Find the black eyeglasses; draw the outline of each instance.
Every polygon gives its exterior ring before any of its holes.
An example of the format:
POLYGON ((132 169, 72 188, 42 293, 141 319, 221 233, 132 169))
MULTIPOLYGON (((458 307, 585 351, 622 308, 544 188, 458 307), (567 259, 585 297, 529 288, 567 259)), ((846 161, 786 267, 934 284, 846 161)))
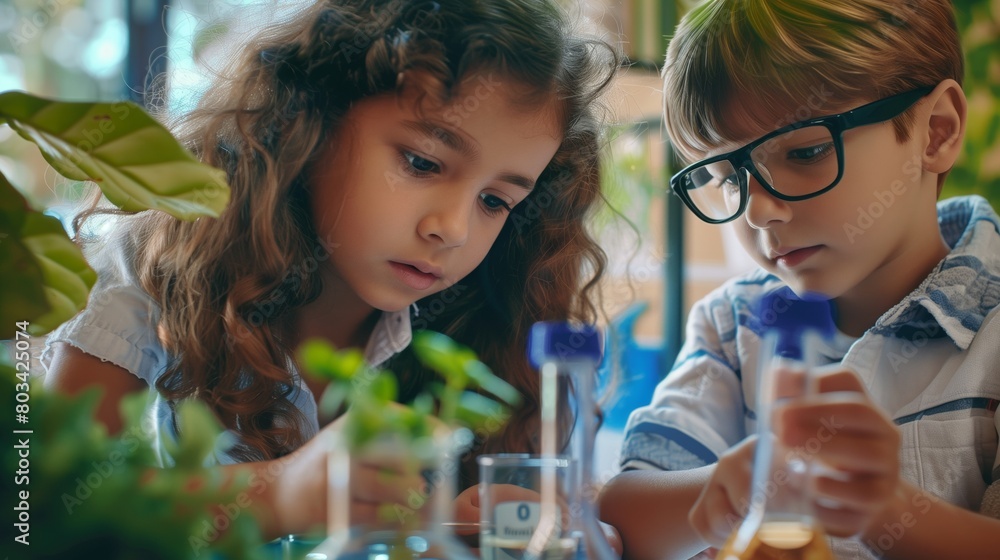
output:
POLYGON ((843 132, 856 127, 884 122, 896 117, 933 90, 935 86, 927 86, 881 99, 843 113, 798 122, 778 129, 736 150, 699 161, 684 168, 670 179, 670 187, 701 220, 713 224, 721 224, 734 220, 745 211, 748 199, 748 172, 774 197, 787 201, 798 201, 818 196, 837 186, 844 172, 843 132))

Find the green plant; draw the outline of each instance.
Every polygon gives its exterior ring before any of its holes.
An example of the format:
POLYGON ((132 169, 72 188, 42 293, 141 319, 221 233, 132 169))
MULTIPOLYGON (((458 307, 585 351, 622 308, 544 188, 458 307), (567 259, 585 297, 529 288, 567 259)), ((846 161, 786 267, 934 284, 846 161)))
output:
MULTIPOLYGON (((11 527, 15 533, 4 540, 4 553, 13 557, 47 558, 172 559, 209 557, 249 559, 259 556, 262 544, 256 524, 249 515, 233 515, 213 509, 215 505, 235 503, 237 493, 247 485, 241 480, 225 489, 217 471, 207 470, 202 465, 216 447, 221 428, 203 403, 192 401, 181 404, 177 415, 182 436, 171 453, 177 459, 174 468, 155 469, 150 432, 142 428, 142 416, 147 403, 144 395, 136 395, 122 404, 127 426, 119 436, 111 437, 92 418, 98 395, 95 390, 75 399, 44 390, 36 383, 30 388, 30 421, 26 424, 16 423, 14 414, 5 414, 0 422, 2 429, 16 439, 1 452, 6 472, 14 473, 15 515, 23 525, 11 527), (16 433, 29 428, 32 434, 16 433)), ((0 401, 15 403, 15 368, 0 364, 0 401)))
POLYGON ((403 441, 417 441, 431 436, 436 421, 449 426, 481 427, 490 419, 506 417, 507 407, 520 403, 520 395, 515 388, 493 374, 487 366, 478 360, 474 352, 442 334, 429 331, 414 332, 412 346, 421 362, 441 375, 440 380, 431 384, 406 406, 393 406, 398 397, 398 385, 394 374, 385 370, 368 368, 360 351, 356 349, 337 350, 323 340, 308 340, 299 350, 300 359, 306 371, 315 377, 329 382, 320 403, 322 411, 327 413, 339 410, 347 403, 351 408, 344 430, 349 446, 357 450, 377 438, 397 436, 403 441), (497 400, 466 388, 475 388, 495 396, 497 400))
MULTIPOLYGON (((177 418, 183 435, 170 451, 177 464, 171 469, 155 469, 152 443, 140 420, 146 404, 144 395, 123 402, 124 432, 112 438, 92 418, 97 395, 94 391, 75 399, 47 391, 31 378, 28 340, 50 331, 82 308, 97 277, 58 221, 35 208, 0 174, 0 269, 0 336, 14 349, 12 364, 0 356, 0 400, 14 406, 0 422, 0 427, 16 441, 0 452, 6 473, 13 473, 14 524, 6 524, 12 534, 4 539, 4 554, 13 557, 52 558, 139 558, 252 557, 259 551, 260 533, 249 515, 227 517, 222 532, 210 506, 229 503, 246 482, 226 483, 202 467, 219 441, 221 428, 203 403, 180 403, 177 418)), ((201 164, 140 107, 130 103, 66 103, 46 100, 19 92, 0 93, 0 120, 37 145, 48 162, 65 177, 95 182, 113 204, 130 212, 156 208, 183 219, 218 215, 228 202, 229 190, 222 171, 201 164)))
MULTIPOLYGON (((480 429, 493 420, 499 426, 507 416, 508 407, 520 403, 520 395, 516 389, 493 374, 487 366, 478 360, 474 352, 441 333, 419 330, 413 336, 412 347, 421 363, 439 374, 439 379, 428 384, 410 404, 398 404, 398 378, 391 372, 367 366, 360 351, 356 349, 338 350, 323 340, 309 340, 299 348, 299 359, 308 375, 329 382, 320 402, 321 410, 330 414, 348 406, 341 441, 334 443, 334 454, 346 451, 351 458, 363 456, 362 462, 379 465, 410 476, 421 476, 432 486, 428 473, 441 472, 445 443, 453 441, 454 430, 463 428, 480 429), (477 389, 497 399, 472 391, 467 388, 477 389)), ((375 530, 377 534, 385 535, 386 557, 390 560, 403 560, 420 557, 440 557, 445 549, 432 548, 428 556, 414 555, 425 550, 411 549, 409 535, 420 528, 433 513, 431 491, 425 496, 408 500, 407 505, 387 503, 379 505, 378 517, 395 531, 375 530)), ((345 550, 323 551, 350 555, 355 550, 348 545, 345 550)), ((436 500, 446 499, 446 494, 436 494, 436 500)))
POLYGON ((956 7, 956 19, 966 59, 966 74, 963 86, 969 100, 966 135, 962 154, 945 184, 942 197, 973 193, 982 195, 990 201, 994 208, 1000 209, 1000 110, 997 103, 1000 98, 1000 4, 986 0, 966 0, 956 7))
MULTIPOLYGON (((47 100, 21 92, 0 93, 0 125, 6 123, 21 136, 35 143, 55 170, 69 179, 95 182, 111 203, 126 211, 160 210, 189 221, 200 216, 218 216, 229 200, 229 189, 222 171, 202 164, 176 142, 166 129, 133 103, 72 103, 47 100)), ((0 340, 14 337, 13 321, 30 321, 29 333, 42 335, 68 319, 81 309, 96 278, 79 249, 70 241, 59 221, 34 208, 0 173, 0 269, 18 272, 0 277, 0 314, 5 320, 0 326, 0 340)))

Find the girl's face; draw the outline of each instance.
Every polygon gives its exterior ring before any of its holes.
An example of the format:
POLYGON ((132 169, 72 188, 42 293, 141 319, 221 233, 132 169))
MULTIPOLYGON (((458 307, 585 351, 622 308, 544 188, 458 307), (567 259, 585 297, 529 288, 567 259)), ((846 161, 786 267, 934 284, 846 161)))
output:
POLYGON ((510 102, 516 86, 488 74, 468 77, 451 102, 439 107, 426 102, 419 107, 413 94, 390 94, 363 99, 348 110, 343 125, 324 150, 311 178, 313 216, 318 234, 332 250, 331 266, 325 272, 325 287, 356 298, 365 306, 393 312, 458 282, 481 263, 500 232, 512 208, 525 199, 559 147, 562 139, 554 104, 528 108, 513 106, 510 102))

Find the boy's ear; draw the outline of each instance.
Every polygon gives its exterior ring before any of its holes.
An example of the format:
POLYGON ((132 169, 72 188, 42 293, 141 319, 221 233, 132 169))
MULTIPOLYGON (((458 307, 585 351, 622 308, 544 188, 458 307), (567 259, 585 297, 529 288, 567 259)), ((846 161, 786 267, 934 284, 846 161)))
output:
POLYGON ((931 107, 927 119, 927 133, 922 158, 923 168, 927 171, 940 174, 950 170, 961 153, 965 131, 967 108, 967 100, 963 90, 957 82, 949 78, 940 83, 927 97, 931 107))

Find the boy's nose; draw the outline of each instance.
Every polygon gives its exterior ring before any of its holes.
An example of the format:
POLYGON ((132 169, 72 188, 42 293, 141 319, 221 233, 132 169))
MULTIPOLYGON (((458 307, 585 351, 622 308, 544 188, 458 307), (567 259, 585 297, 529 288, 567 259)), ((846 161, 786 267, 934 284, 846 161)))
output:
POLYGON ((468 238, 472 206, 465 197, 439 197, 433 198, 430 202, 430 207, 418 224, 418 234, 424 239, 450 247, 455 247, 464 245, 468 238))
POLYGON ((748 188, 748 199, 745 213, 745 217, 749 225, 756 229, 764 229, 778 223, 788 222, 792 216, 791 208, 788 202, 777 198, 765 189, 752 174, 746 171, 740 171, 747 174, 748 188))

